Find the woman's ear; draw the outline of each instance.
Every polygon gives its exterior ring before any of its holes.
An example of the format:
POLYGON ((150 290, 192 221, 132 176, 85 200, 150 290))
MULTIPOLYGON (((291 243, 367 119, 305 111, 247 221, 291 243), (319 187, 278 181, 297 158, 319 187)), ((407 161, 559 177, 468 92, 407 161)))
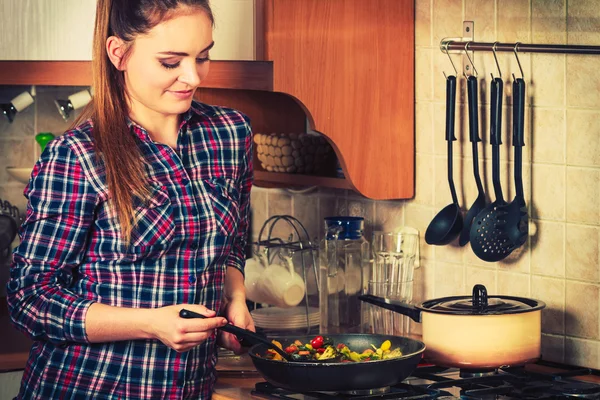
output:
POLYGON ((107 54, 110 60, 117 70, 122 71, 125 69, 123 59, 125 44, 123 40, 115 36, 110 36, 106 42, 106 46, 107 54))

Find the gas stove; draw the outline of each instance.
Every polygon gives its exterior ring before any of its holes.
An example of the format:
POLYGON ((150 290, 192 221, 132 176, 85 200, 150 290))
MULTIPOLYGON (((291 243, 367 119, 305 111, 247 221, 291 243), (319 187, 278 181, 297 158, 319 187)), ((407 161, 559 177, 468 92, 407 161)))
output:
POLYGON ((600 399, 600 371, 586 368, 579 368, 543 361, 521 367, 502 368, 490 371, 464 371, 433 366, 419 366, 409 378, 396 386, 356 392, 340 393, 321 392, 299 393, 278 388, 266 382, 259 382, 252 393, 253 397, 265 399, 290 399, 301 400, 324 399, 364 400, 373 399, 479 399, 483 400, 492 399, 496 400, 505 399, 600 399))

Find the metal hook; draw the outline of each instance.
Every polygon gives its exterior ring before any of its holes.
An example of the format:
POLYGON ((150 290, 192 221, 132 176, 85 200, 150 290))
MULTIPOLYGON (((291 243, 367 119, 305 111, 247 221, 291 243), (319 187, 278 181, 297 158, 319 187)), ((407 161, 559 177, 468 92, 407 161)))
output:
MULTIPOLYGON (((492 50, 496 65, 499 73, 499 76, 502 80, 502 75, 499 63, 497 57, 496 51, 496 47, 499 42, 495 42, 492 47, 492 50)), ((493 81, 494 77, 492 73, 490 73, 493 81)))
MULTIPOLYGON (((449 47, 449 41, 445 43, 445 51, 455 72, 456 77, 458 74, 457 70, 450 56, 448 51, 449 47)), ((444 75, 447 80, 448 78, 445 72, 443 72, 444 75)))
MULTIPOLYGON (((520 61, 518 57, 518 47, 520 43, 521 42, 516 42, 515 46, 513 50, 514 54, 516 58, 521 75, 521 79, 525 80, 524 79, 524 75, 522 67, 520 61)), ((513 72, 512 76, 514 81, 516 79, 513 72)))
MULTIPOLYGON (((478 74, 473 62, 468 52, 468 47, 470 43, 471 42, 467 42, 465 45, 465 52, 468 59, 470 63, 473 68, 475 78, 478 74)), ((463 71, 463 75, 467 78, 467 76, 463 71)))

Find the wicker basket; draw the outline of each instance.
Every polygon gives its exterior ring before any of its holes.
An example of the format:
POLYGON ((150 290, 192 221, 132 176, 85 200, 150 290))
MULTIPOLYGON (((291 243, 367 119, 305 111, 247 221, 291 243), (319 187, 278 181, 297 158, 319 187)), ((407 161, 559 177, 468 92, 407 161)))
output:
POLYGON ((330 145, 323 136, 303 133, 298 134, 294 133, 284 134, 265 134, 255 133, 254 139, 259 160, 263 169, 270 172, 298 173, 307 174, 323 174, 331 170, 335 162, 335 153, 330 145))

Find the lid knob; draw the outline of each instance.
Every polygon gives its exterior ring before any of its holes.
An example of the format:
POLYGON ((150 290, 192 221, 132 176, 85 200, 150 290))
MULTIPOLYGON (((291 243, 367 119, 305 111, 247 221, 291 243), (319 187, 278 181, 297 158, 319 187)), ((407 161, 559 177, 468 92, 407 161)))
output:
POLYGON ((488 299, 487 290, 485 286, 481 284, 477 284, 473 286, 472 299, 473 307, 480 311, 484 311, 488 306, 488 299))

